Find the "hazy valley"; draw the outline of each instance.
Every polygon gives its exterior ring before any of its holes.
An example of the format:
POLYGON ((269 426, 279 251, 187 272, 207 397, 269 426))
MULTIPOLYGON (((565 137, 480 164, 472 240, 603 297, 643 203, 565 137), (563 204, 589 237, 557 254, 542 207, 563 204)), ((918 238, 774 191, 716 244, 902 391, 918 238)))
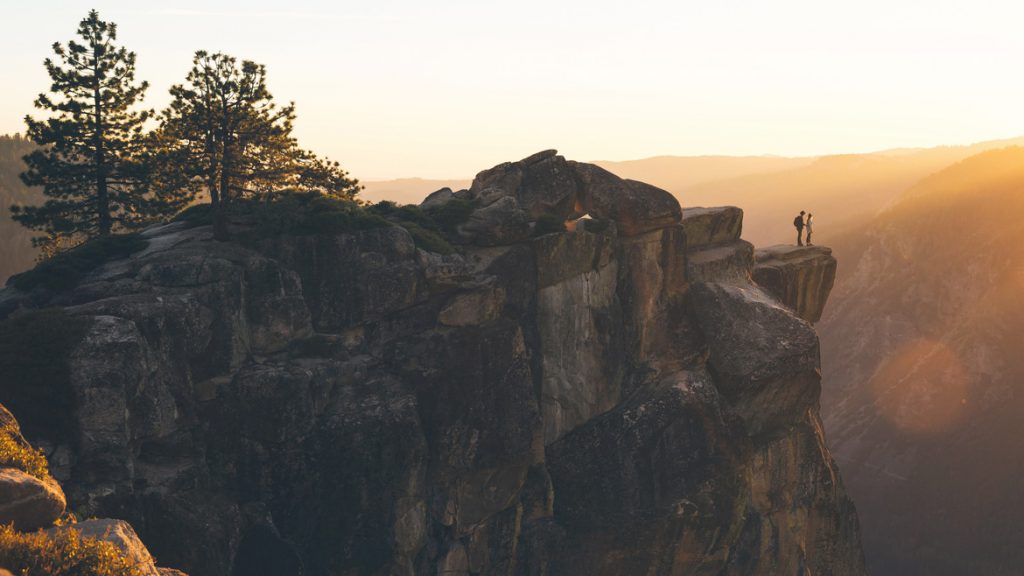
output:
POLYGON ((1024 366, 1020 352, 1020 335, 1024 329, 1024 256, 1019 249, 1024 239, 1024 149, 1012 148, 977 155, 921 181, 865 226, 831 241, 841 263, 835 291, 820 325, 825 382, 822 407, 830 441, 860 513, 870 565, 880 574, 1016 574, 1023 562, 1024 537, 1017 527, 1024 516, 1024 502, 1019 497, 1019 480, 1024 470, 1024 388, 1024 366))

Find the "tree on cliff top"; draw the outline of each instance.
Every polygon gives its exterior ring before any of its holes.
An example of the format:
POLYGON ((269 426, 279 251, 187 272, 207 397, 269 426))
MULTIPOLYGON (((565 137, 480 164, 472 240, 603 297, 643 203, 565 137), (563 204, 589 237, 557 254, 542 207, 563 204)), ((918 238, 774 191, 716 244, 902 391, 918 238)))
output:
MULTIPOLYGON (((233 56, 197 51, 185 83, 171 87, 172 102, 162 115, 162 124, 156 135, 166 160, 163 164, 176 175, 178 185, 190 186, 194 190, 204 189, 209 193, 214 215, 215 236, 220 239, 226 238, 226 208, 233 200, 249 195, 264 195, 283 190, 317 191, 327 195, 351 198, 362 188, 336 163, 325 160, 299 148, 292 132, 295 110, 294 103, 277 107, 267 87, 265 66, 249 61, 238 62, 233 56)), ((174 182, 174 175, 166 181, 174 182)))
POLYGON ((44 120, 26 116, 27 136, 42 148, 24 157, 28 169, 20 175, 26 185, 42 187, 47 200, 40 206, 12 206, 13 218, 24 226, 45 233, 35 243, 51 249, 62 244, 73 245, 92 237, 109 235, 112 231, 134 228, 170 211, 162 199, 145 193, 143 167, 137 160, 141 151, 143 125, 153 112, 134 109, 149 85, 145 82, 135 83, 136 54, 116 45, 116 24, 104 21, 94 9, 81 22, 77 32, 82 42, 55 43, 52 47, 57 59, 46 59, 44 64, 52 82, 48 93, 40 94, 34 106, 50 113, 44 120))

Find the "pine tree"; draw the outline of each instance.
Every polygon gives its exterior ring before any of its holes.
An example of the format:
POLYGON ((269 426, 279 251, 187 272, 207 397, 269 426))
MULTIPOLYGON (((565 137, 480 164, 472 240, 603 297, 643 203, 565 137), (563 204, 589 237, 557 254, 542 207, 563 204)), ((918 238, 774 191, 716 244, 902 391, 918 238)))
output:
POLYGON ((94 9, 80 24, 77 34, 80 40, 52 46, 57 60, 47 58, 44 64, 52 82, 49 93, 40 94, 35 103, 36 107, 50 112, 49 118, 39 120, 27 115, 28 137, 42 148, 24 157, 28 169, 20 176, 28 186, 42 186, 47 199, 42 206, 19 206, 12 208, 14 219, 25 226, 45 233, 44 237, 35 239, 37 244, 74 244, 91 237, 109 235, 112 231, 134 228, 176 208, 174 201, 145 194, 146 175, 140 159, 142 126, 153 112, 135 109, 149 84, 135 81, 136 54, 116 45, 116 24, 102 21, 94 9))
POLYGON ((239 64, 235 58, 221 53, 211 54, 198 50, 185 83, 171 87, 172 102, 163 114, 159 137, 165 151, 166 164, 194 185, 201 185, 209 194, 214 214, 215 236, 220 239, 226 238, 226 211, 229 204, 238 198, 254 195, 266 196, 285 189, 314 190, 336 196, 353 197, 361 187, 336 164, 299 149, 292 133, 295 110, 294 103, 279 107, 266 87, 266 67, 247 60, 239 64))

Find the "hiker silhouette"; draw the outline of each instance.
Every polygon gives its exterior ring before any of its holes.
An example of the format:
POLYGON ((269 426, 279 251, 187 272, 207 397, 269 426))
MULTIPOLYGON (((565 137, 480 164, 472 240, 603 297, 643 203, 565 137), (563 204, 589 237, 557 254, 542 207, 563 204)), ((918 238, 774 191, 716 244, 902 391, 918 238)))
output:
POLYGON ((797 230, 797 246, 803 246, 803 240, 804 218, 805 211, 800 211, 799 215, 795 217, 793 222, 794 226, 797 230))

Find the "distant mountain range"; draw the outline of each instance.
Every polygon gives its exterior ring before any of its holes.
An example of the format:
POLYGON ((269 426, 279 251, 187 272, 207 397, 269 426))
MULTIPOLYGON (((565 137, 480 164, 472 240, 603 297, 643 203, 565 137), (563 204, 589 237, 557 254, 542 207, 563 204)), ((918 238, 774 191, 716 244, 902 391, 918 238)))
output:
MULTIPOLYGON (((812 157, 744 156, 662 156, 630 161, 600 161, 595 163, 621 176, 650 183, 673 192, 686 207, 729 205, 741 206, 745 211, 744 237, 759 245, 792 242, 792 217, 802 209, 815 213, 818 238, 823 243, 845 231, 863 224, 890 201, 919 180, 956 162, 983 151, 1024 143, 1024 138, 984 142, 968 146, 949 146, 921 149, 895 149, 873 153, 812 157)), ((10 197, 27 193, 16 177, 22 169, 19 158, 22 153, 8 153, 0 167, 0 182, 8 183, 6 189, 0 189, 0 241, 18 237, 8 250, 0 253, 0 280, 31 265, 35 252, 25 243, 30 234, 12 225, 7 216, 10 197)), ((403 204, 416 204, 433 191, 446 187, 455 190, 469 186, 472 174, 463 179, 432 179, 410 178, 364 182, 363 198, 370 201, 390 200, 403 204)), ((31 145, 22 140, 20 151, 31 145)))
MULTIPOLYGON (((758 245, 793 242, 791 221, 801 209, 814 213, 820 240, 824 242, 841 232, 862 224, 905 190, 923 178, 959 161, 984 151, 1024 143, 1024 138, 984 142, 965 146, 947 146, 918 149, 895 149, 873 153, 794 158, 770 156, 663 156, 631 161, 599 161, 595 163, 623 177, 650 183, 672 192, 685 207, 735 205, 745 209, 744 237, 758 245)), ((418 203, 428 194, 443 187, 457 189, 469 186, 471 180, 430 180, 408 178, 396 180, 365 182, 364 198, 373 201, 387 199, 402 203, 418 203)))
POLYGON ((1024 475, 1024 355, 1021 348, 1024 316, 1024 148, 1014 147, 980 153, 926 178, 896 199, 891 206, 862 226, 829 242, 839 261, 839 278, 819 327, 825 388, 821 402, 829 440, 860 517, 872 575, 1017 575, 1024 564, 1024 493, 1019 486, 1024 475))

